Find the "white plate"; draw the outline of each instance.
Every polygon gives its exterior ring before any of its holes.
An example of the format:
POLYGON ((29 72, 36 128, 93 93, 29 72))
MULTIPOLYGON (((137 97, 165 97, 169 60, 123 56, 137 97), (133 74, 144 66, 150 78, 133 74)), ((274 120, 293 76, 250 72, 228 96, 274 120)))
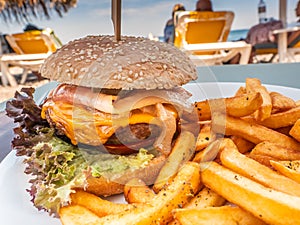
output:
MULTIPOLYGON (((26 190, 29 186, 27 181, 28 177, 23 173, 24 167, 22 163, 22 159, 15 156, 15 152, 11 152, 2 162, 0 165, 0 217, 1 221, 5 222, 5 225, 50 225, 59 225, 60 221, 55 218, 49 217, 47 213, 38 211, 30 202, 30 197, 26 190)), ((245 85, 242 83, 193 83, 184 86, 193 94, 192 101, 199 100, 206 98, 212 98, 232 96, 239 87, 245 85)), ((300 89, 268 85, 265 86, 271 91, 276 91, 284 94, 296 100, 300 100, 300 89)), ((119 202, 123 200, 122 196, 116 196, 111 200, 119 202)))

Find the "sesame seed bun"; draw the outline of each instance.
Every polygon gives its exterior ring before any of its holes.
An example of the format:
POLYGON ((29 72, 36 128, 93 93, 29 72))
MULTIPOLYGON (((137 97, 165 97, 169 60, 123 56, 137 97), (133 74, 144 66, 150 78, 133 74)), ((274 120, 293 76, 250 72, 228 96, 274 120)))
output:
POLYGON ((41 69, 41 73, 43 77, 60 82, 95 88, 124 89, 167 89, 179 86, 197 78, 197 75, 195 67, 186 54, 181 51, 177 48, 169 44, 153 41, 145 38, 124 36, 120 41, 115 41, 114 36, 88 36, 68 43, 47 58, 41 69))

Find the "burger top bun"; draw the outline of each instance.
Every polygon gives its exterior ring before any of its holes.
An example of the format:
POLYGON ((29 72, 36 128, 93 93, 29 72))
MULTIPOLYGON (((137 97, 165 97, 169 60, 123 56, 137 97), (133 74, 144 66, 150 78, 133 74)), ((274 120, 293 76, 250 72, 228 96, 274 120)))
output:
POLYGON ((182 85, 197 78, 196 70, 194 65, 190 60, 187 55, 172 45, 160 42, 152 41, 147 38, 123 36, 121 41, 116 41, 114 36, 88 36, 68 43, 47 58, 41 69, 42 76, 51 80, 55 80, 60 82, 95 88, 124 89, 167 89, 182 85))

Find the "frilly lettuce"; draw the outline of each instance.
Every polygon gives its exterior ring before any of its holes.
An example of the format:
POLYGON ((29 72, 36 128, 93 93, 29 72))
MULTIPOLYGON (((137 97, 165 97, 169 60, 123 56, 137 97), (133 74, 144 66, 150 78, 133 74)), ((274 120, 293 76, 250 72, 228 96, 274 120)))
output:
POLYGON ((32 148, 34 150, 30 156, 24 160, 27 166, 25 172, 29 174, 34 175, 34 179, 30 180, 32 184, 30 193, 33 197, 32 201, 37 208, 41 209, 45 209, 51 214, 58 212, 60 206, 68 204, 70 194, 74 188, 79 187, 83 188, 85 184, 85 179, 84 172, 88 167, 87 161, 83 158, 79 149, 63 141, 56 137, 53 137, 46 142, 40 142, 32 148))

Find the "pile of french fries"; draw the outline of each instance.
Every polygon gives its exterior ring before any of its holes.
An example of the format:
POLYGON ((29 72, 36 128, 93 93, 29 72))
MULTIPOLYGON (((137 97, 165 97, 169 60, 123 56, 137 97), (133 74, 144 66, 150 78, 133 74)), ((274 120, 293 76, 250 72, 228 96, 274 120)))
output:
POLYGON ((139 224, 145 225, 154 224, 180 224, 184 225, 199 224, 240 224, 245 225, 256 224, 300 224, 300 103, 289 98, 280 93, 271 92, 256 78, 247 78, 244 86, 239 89, 233 97, 208 100, 195 103, 201 129, 198 138, 186 131, 181 134, 153 186, 148 186, 141 180, 133 179, 124 186, 124 197, 128 204, 114 203, 89 193, 79 190, 72 194, 70 205, 62 207, 59 213, 62 225, 139 224))

